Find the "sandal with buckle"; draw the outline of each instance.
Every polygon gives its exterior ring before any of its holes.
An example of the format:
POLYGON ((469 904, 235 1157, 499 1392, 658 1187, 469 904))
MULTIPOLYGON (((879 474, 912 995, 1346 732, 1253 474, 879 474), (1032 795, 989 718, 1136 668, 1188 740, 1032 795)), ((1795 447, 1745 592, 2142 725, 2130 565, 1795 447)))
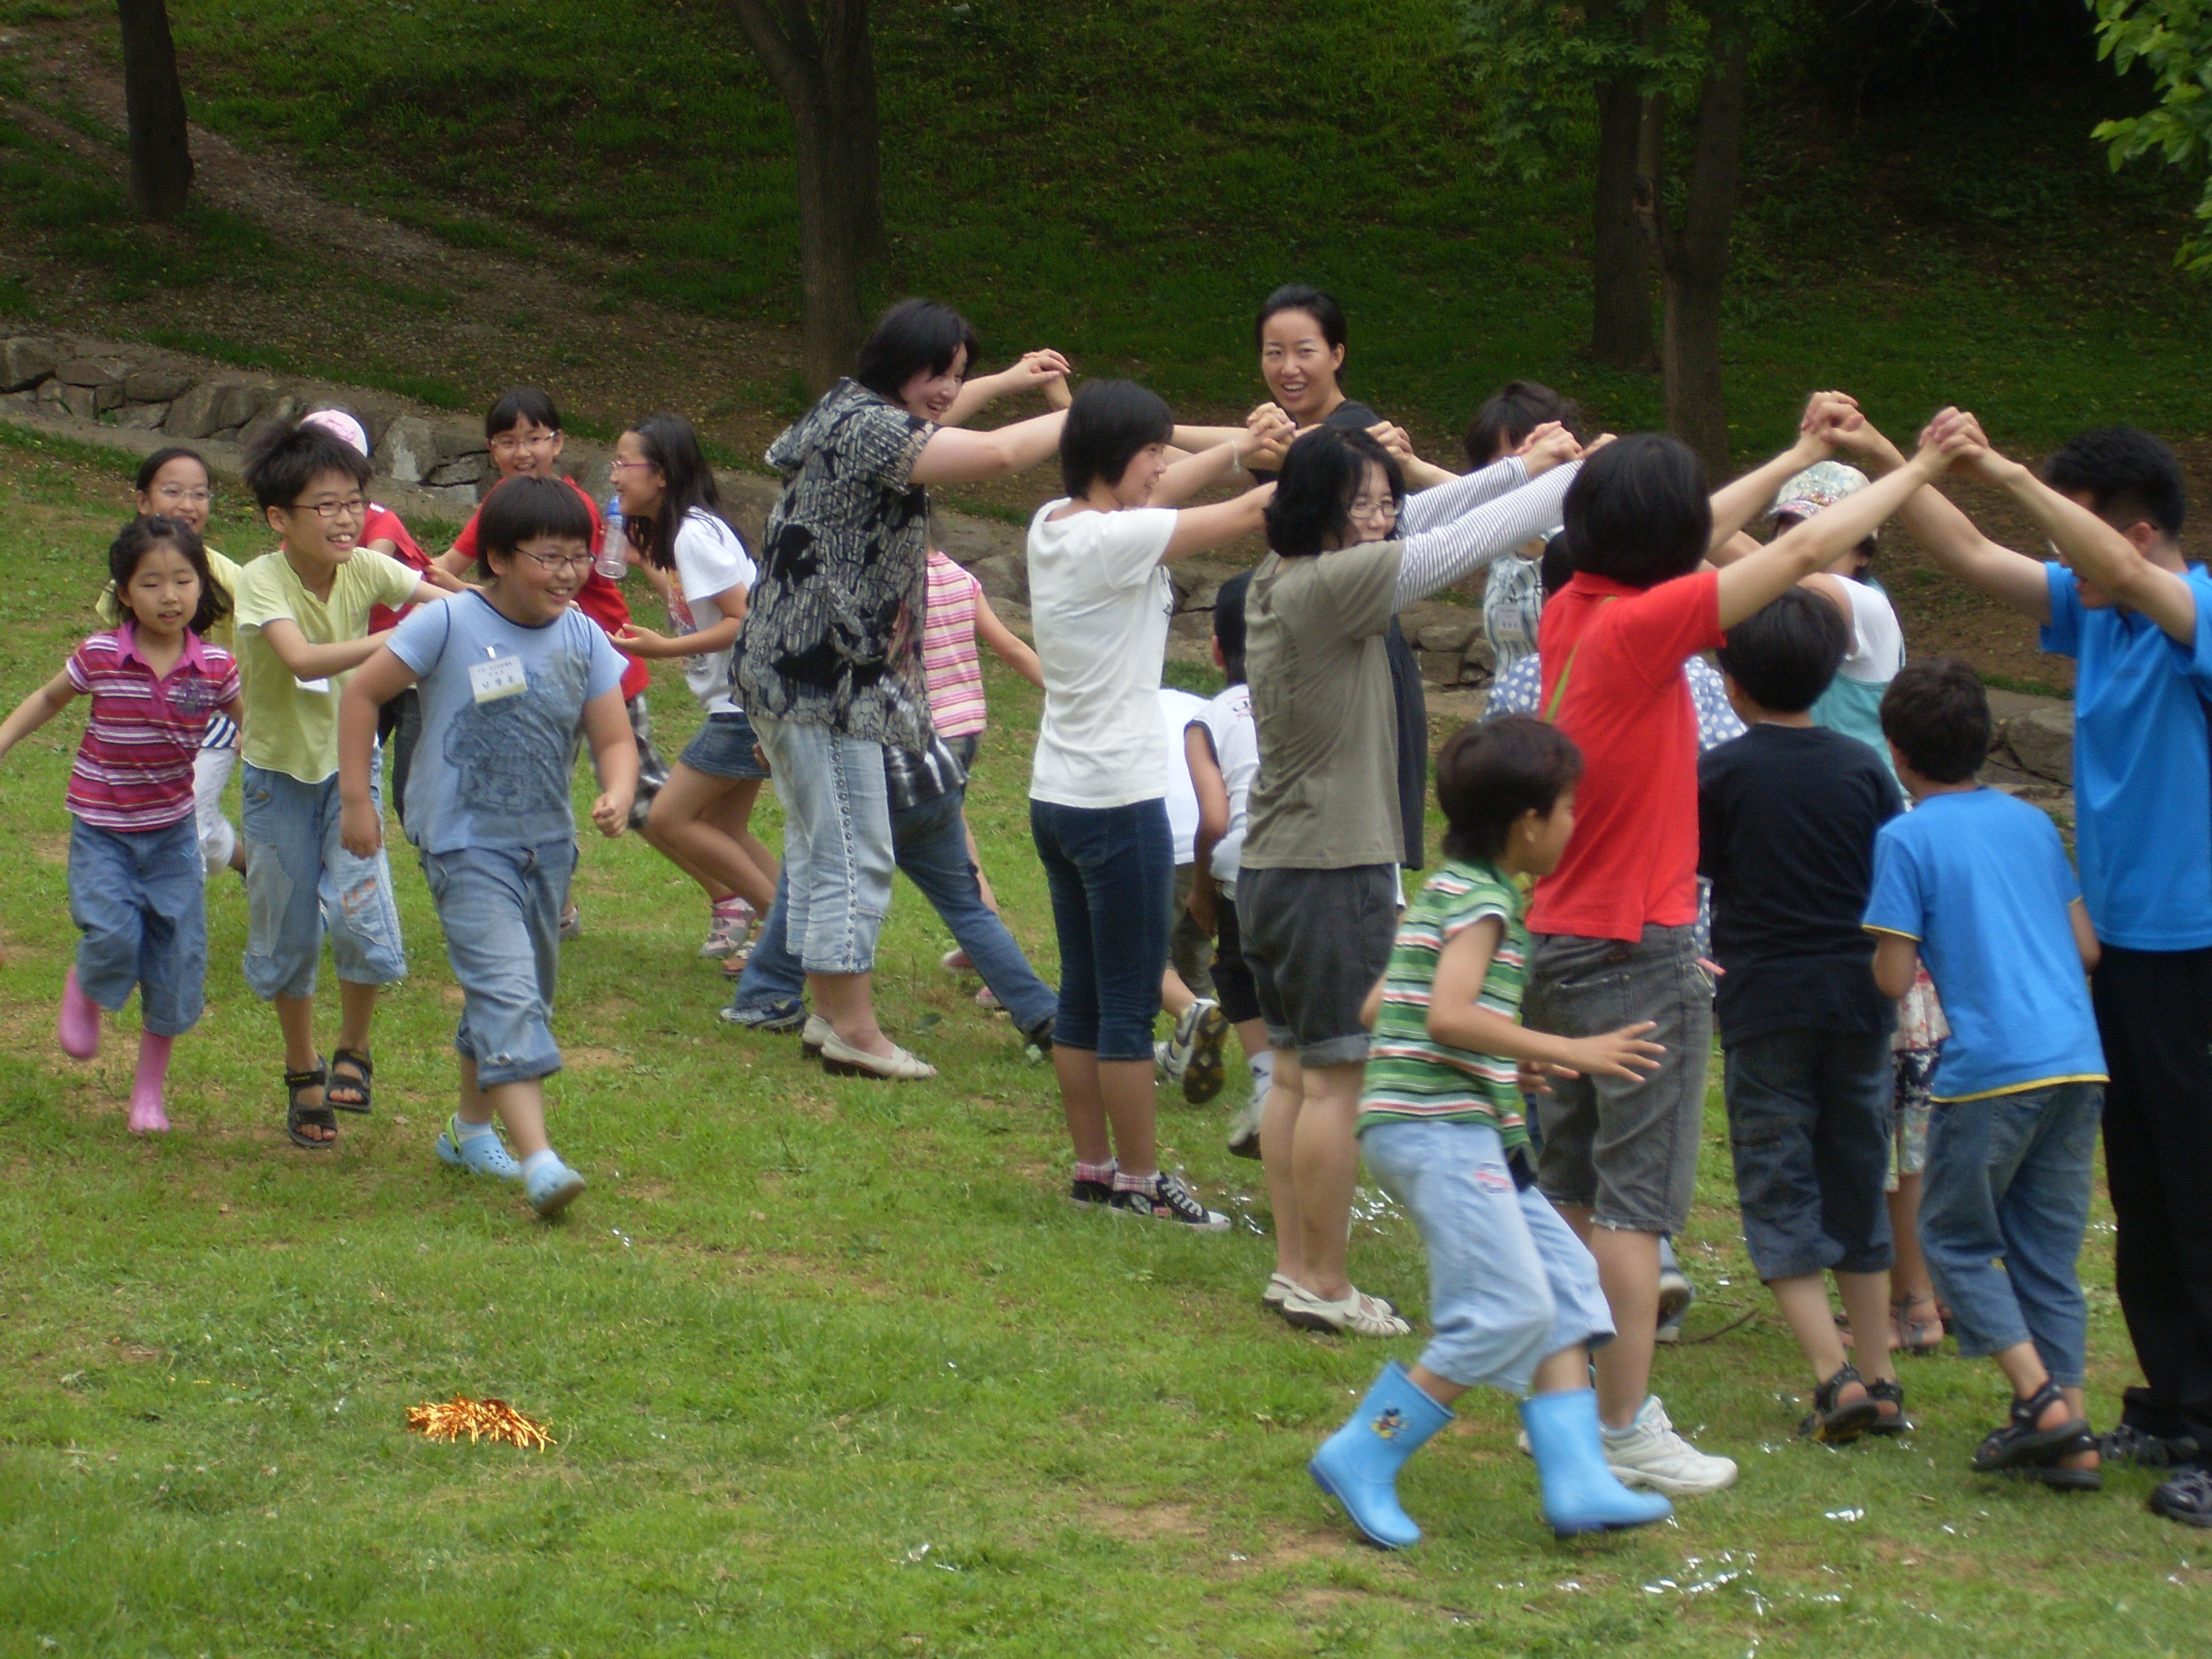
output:
POLYGON ((2085 1419, 2073 1416, 2048 1430, 2036 1426, 2052 1403, 2063 1404, 2063 1396, 2057 1383, 2047 1381, 2030 1400, 2014 1399, 2007 1424, 1988 1434, 1972 1455, 1972 1465, 1977 1472, 1993 1473, 2030 1466, 2044 1466, 2078 1450, 2090 1427, 2085 1419))
POLYGON ((1945 1328, 1933 1295, 1924 1293, 1893 1298, 1891 1304, 1894 1347, 1909 1354, 1922 1358, 1939 1352, 1945 1337, 1945 1328), (1912 1319, 1910 1310, 1919 1305, 1928 1305, 1936 1316, 1925 1319, 1912 1319))
POLYGON ((1882 1413, 1870 1389, 1854 1366, 1847 1363, 1816 1388, 1813 1410, 1799 1425, 1799 1433, 1822 1444, 1845 1444, 1868 1431, 1882 1413), (1845 1403, 1837 1401, 1841 1389, 1856 1383, 1864 1390, 1859 1399, 1845 1403))
POLYGON ((283 1075, 287 1095, 286 1126, 289 1136, 294 1144, 307 1150, 328 1151, 337 1144, 337 1126, 336 1115, 325 1099, 322 1104, 303 1105, 297 1097, 303 1090, 326 1087, 327 1066, 319 1056, 314 1067, 306 1071, 285 1071, 283 1075), (331 1132, 328 1138, 312 1137, 302 1132, 307 1127, 325 1128, 331 1132))
POLYGON ((1866 1426, 1864 1433, 1880 1436, 1902 1436, 1912 1433, 1916 1426, 1905 1412, 1904 1391, 1900 1382, 1893 1378, 1867 1382, 1869 1396, 1876 1405, 1880 1414, 1866 1426), (1894 1411, 1880 1410, 1884 1406, 1894 1406, 1894 1411))
POLYGON ((372 1089, 374 1066, 369 1055, 364 1051, 345 1048, 334 1048, 330 1062, 331 1072, 326 1091, 326 1103, 337 1109, 363 1115, 370 1114, 374 1106, 372 1089), (349 1102, 330 1097, 328 1090, 346 1090, 360 1097, 357 1101, 349 1102), (357 1079, 337 1075, 336 1069, 341 1063, 353 1066, 360 1073, 357 1079))
MULTIPOLYGON (((2054 1460, 2051 1463, 2021 1466, 2015 1472, 2019 1476, 2060 1491, 2093 1492, 2101 1491, 2103 1483, 2100 1467, 2068 1467, 2054 1460)), ((2057 1451, 2054 1458, 2063 1458, 2083 1452, 2097 1452, 2098 1447, 2095 1436, 2086 1426, 2073 1443, 2057 1451)))

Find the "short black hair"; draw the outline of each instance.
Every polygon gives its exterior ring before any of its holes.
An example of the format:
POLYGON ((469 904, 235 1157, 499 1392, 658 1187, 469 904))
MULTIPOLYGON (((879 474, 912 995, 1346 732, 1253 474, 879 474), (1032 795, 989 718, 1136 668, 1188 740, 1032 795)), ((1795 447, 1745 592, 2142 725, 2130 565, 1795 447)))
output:
POLYGON ((1340 303, 1329 293, 1310 284, 1294 283, 1279 286, 1266 298, 1253 325, 1255 348, 1263 345, 1266 324, 1275 315, 1290 311, 1301 311, 1311 316, 1321 328, 1325 342, 1333 348, 1345 346, 1348 337, 1346 315, 1340 303))
POLYGON ((1223 655, 1224 672, 1231 686, 1246 683, 1245 659, 1247 635, 1246 605, 1251 573, 1244 570, 1222 582, 1217 590, 1212 608, 1212 632, 1223 655))
POLYGON ((191 460, 200 467, 204 474, 212 481, 212 473, 204 459, 198 451, 185 446, 168 446, 158 449, 148 455, 139 467, 135 477, 135 491, 142 495, 149 492, 157 476, 168 463, 179 459, 191 460))
POLYGON ((1334 537, 1342 546, 1349 532, 1351 507, 1365 482, 1370 463, 1381 465, 1395 499, 1402 503, 1405 493, 1404 476, 1394 457, 1366 430, 1322 426, 1295 440, 1285 454, 1273 497, 1263 512, 1267 541, 1272 550, 1283 556, 1311 556, 1322 551, 1326 539, 1334 537))
POLYGON ((326 429, 289 420, 270 428, 247 448, 241 471, 260 508, 292 507, 315 478, 327 473, 341 473, 365 490, 371 478, 370 462, 362 453, 326 429))
POLYGON ((2179 537, 2186 514, 2186 489, 2181 469, 2171 448, 2155 436, 2132 426, 2114 425, 2088 430, 2073 438, 2049 459, 2044 468, 2045 481, 2063 494, 2088 493, 2094 513, 2123 529, 2133 522, 2148 521, 2169 538, 2179 537))
POLYGON ((1512 825, 1528 811, 1548 817, 1561 795, 1581 779, 1584 763, 1577 745, 1555 726, 1527 715, 1505 715, 1485 724, 1465 726, 1444 744, 1437 761, 1437 795, 1448 825, 1442 844, 1447 856, 1455 860, 1494 860, 1505 851, 1512 825))
POLYGON ((547 536, 590 544, 593 528, 591 511, 573 486, 564 480, 538 476, 517 476, 498 483, 483 502, 477 517, 477 544, 480 556, 495 552, 512 556, 525 542, 547 536))
POLYGON ((1708 483, 1704 465, 1693 451, 1678 439, 1662 434, 1638 434, 1620 438, 1586 459, 1566 492, 1563 510, 1565 526, 1575 547, 1576 568, 1634 588, 1645 589, 1694 569, 1708 551, 1712 524, 1708 483))
POLYGON ((1580 440, 1580 405, 1549 387, 1534 381, 1515 380, 1481 404, 1463 437, 1463 449, 1470 465, 1479 469, 1491 465, 1522 441, 1538 425, 1558 421, 1580 440))
POLYGON ((195 571, 201 586, 198 605, 188 625, 192 632, 201 635, 233 610, 230 597, 214 579, 201 538, 187 525, 163 515, 145 515, 126 523, 109 548, 108 562, 118 611, 124 618, 132 615, 125 593, 141 559, 149 551, 164 545, 173 547, 195 571))
POLYGON ((1095 481, 1117 486, 1134 457, 1147 446, 1167 443, 1172 438, 1174 422, 1169 404, 1151 391, 1126 380, 1088 380, 1076 392, 1066 416, 1059 446, 1064 491, 1071 497, 1081 496, 1095 481))
POLYGON ((1989 756, 1992 721, 1986 695, 1975 672, 1962 660, 1947 658, 1923 658, 1906 663, 1891 682, 1879 707, 1882 732, 1913 770, 1937 783, 1959 783, 1972 779, 1989 756))
POLYGON ((550 395, 535 387, 516 387, 501 395, 489 409, 483 423, 487 440, 525 426, 538 426, 556 433, 562 430, 560 415, 550 395))
POLYGON ((963 374, 975 373, 981 348, 974 329, 958 312, 939 302, 913 296, 893 304, 878 319, 858 354, 852 376, 859 385, 896 404, 905 384, 918 374, 942 374, 950 371, 958 354, 964 349, 963 374))
POLYGON ((1777 714, 1799 714, 1811 708, 1833 679, 1850 645, 1850 631, 1836 605, 1822 594, 1794 586, 1755 613, 1729 628, 1717 658, 1722 668, 1759 708, 1777 714))
POLYGON ((1546 605, 1571 581, 1576 567, 1572 544, 1566 532, 1560 529, 1547 541, 1540 565, 1540 578, 1543 601, 1546 605))

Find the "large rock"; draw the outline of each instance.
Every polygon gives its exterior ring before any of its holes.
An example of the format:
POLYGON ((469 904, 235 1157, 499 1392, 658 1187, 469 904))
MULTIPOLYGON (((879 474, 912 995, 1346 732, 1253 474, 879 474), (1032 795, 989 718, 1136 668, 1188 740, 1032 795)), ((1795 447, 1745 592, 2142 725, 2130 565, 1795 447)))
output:
POLYGON ((125 408, 118 421, 118 425, 125 429, 152 430, 161 428, 170 407, 167 402, 134 403, 125 408))
POLYGON ((51 341, 32 337, 14 337, 0 342, 0 391, 13 392, 32 387, 54 374, 60 358, 51 341))
POLYGON ((116 386, 119 401, 121 386, 130 371, 131 364, 120 359, 79 357, 61 361, 55 374, 65 385, 100 388, 116 386))
POLYGON ((480 453, 441 461, 427 476, 424 482, 433 486, 473 485, 483 483, 492 475, 494 469, 487 453, 480 453))
POLYGON ((184 392, 173 404, 165 429, 180 439, 199 439, 245 426, 282 397, 281 389, 274 380, 227 377, 201 382, 184 392))
POLYGON ((131 403, 166 404, 173 401, 191 388, 198 377, 185 370, 163 368, 143 368, 132 371, 125 379, 125 396, 131 403))
POLYGON ((1419 629, 1417 643, 1420 651, 1455 654, 1464 654, 1470 639, 1480 636, 1480 621, 1478 614, 1462 618, 1451 618, 1426 623, 1419 629))
POLYGON ((2052 781, 2070 786, 2073 779, 2072 756, 2075 722, 2071 709, 2056 708, 2034 710, 2012 717, 2004 726, 2004 742, 2021 770, 2052 781))
POLYGON ((271 428, 296 417, 303 409, 299 398, 289 394, 280 394, 270 402, 240 429, 237 440, 241 447, 249 447, 271 428))
POLYGON ((438 463, 438 434, 428 421, 417 416, 404 415, 392 421, 383 434, 382 446, 374 457, 380 470, 399 483, 421 483, 438 463))
POLYGON ((95 420, 101 410, 100 395, 106 388, 89 386, 62 381, 57 380, 60 405, 69 414, 83 420, 95 420))
POLYGON ((994 600, 1003 599, 1026 605, 1030 599, 1026 560, 1006 552, 975 560, 965 566, 981 586, 986 595, 994 600))

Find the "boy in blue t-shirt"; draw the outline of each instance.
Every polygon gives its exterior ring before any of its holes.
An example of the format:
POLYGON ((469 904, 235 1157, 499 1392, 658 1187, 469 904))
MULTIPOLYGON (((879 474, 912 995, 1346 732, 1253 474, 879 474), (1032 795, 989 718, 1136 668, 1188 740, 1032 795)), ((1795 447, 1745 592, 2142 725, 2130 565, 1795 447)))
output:
POLYGON ((562 1064, 549 1025, 557 974, 561 910, 577 857, 569 781, 580 737, 589 737, 602 790, 591 815, 603 835, 623 833, 636 786, 638 756, 620 690, 624 659, 572 602, 590 568, 591 520, 581 499, 563 482, 526 477, 501 484, 485 501, 477 521, 486 586, 408 617, 348 686, 341 714, 340 778, 345 845, 365 858, 381 846, 382 819, 368 788, 376 709, 410 684, 420 684, 422 726, 409 782, 405 828, 417 845, 465 1002, 454 1046, 460 1058, 460 1104, 435 1146, 447 1164, 523 1182, 527 1200, 542 1216, 557 1213, 586 1184, 550 1147, 545 1133, 543 1079, 562 1064), (495 1112, 521 1162, 501 1147, 491 1121, 495 1112))
POLYGON ((2043 812, 1975 781, 1991 735, 1987 699, 1973 671, 1956 659, 1930 659, 1906 665, 1885 693, 1881 714, 1899 776, 1918 805, 1880 830, 1864 926, 1877 937, 1873 975, 1886 995, 1900 998, 1911 987, 1923 954, 1952 1030, 1937 1066, 1919 1228, 1936 1286, 1949 1304, 1963 1355, 1994 1357, 2014 1387, 2009 1419, 1984 1439, 1972 1461, 1980 1472, 2012 1471, 2065 1490, 2096 1490, 2100 1456, 2083 1412, 2087 1310, 2075 1271, 2093 1191, 2094 1152, 2106 1073, 2083 973, 2096 963, 2100 949, 2056 828, 2043 812))

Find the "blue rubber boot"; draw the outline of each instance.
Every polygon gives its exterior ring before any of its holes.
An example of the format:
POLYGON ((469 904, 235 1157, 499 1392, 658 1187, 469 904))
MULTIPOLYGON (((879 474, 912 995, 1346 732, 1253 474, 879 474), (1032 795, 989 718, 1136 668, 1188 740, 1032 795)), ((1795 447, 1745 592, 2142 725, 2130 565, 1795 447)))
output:
POLYGON ((1663 1496, 1630 1490, 1613 1475, 1604 1459, 1595 1393, 1588 1389, 1530 1396, 1521 1403, 1520 1411, 1540 1479, 1543 1516, 1559 1538, 1594 1532, 1627 1529, 1663 1520, 1674 1514, 1671 1503, 1663 1496))
POLYGON ((1340 1502, 1360 1532, 1372 1543, 1389 1549, 1406 1548, 1420 1540, 1420 1529, 1401 1510, 1394 1481, 1402 1465, 1453 1416, 1413 1383, 1404 1367, 1393 1359, 1385 1367, 1350 1420, 1324 1443, 1307 1467, 1316 1485, 1340 1502))

